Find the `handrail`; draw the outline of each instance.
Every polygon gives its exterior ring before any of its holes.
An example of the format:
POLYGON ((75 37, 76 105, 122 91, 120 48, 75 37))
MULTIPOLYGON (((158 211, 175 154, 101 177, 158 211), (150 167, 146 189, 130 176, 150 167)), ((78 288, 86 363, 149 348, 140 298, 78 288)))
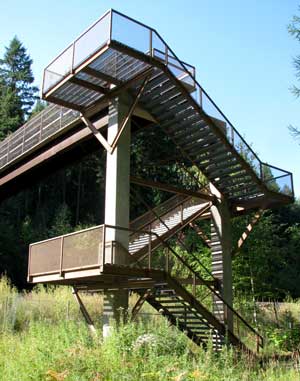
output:
POLYGON ((160 208, 165 204, 167 204, 171 201, 175 200, 179 198, 179 195, 176 194, 161 204, 150 210, 149 210, 142 215, 131 222, 130 225, 133 225, 140 219, 147 216, 148 214, 152 216, 149 220, 140 226, 140 228, 143 228, 164 216, 182 204, 187 200, 192 198, 191 196, 187 196, 182 199, 183 200, 178 200, 175 204, 171 204, 167 209, 162 211, 162 213, 156 214, 156 210, 160 208))
MULTIPOLYGON (((257 343, 259 347, 263 348, 264 339, 236 310, 234 310, 232 306, 226 302, 226 301, 218 292, 214 290, 214 288, 207 284, 204 279, 191 268, 190 265, 185 263, 184 261, 169 244, 162 240, 158 234, 154 232, 149 232, 143 231, 144 234, 155 235, 157 240, 159 240, 163 246, 164 246, 180 261, 188 268, 199 281, 203 283, 203 285, 209 289, 218 299, 222 301, 227 308, 254 334, 255 334, 258 339, 257 343)), ((106 228, 110 228, 118 230, 126 231, 130 232, 131 229, 123 227, 104 224, 103 227, 105 232, 106 228)), ((152 252, 152 248, 150 246, 150 252, 152 252)), ((102 246, 105 247, 105 244, 102 246)), ((137 230, 134 231, 137 232, 137 230)), ((105 251, 104 254, 105 256, 105 251)))
MULTIPOLYGON (((218 281, 207 268, 194 254, 189 252, 189 250, 187 250, 186 246, 178 236, 177 238, 180 243, 184 248, 197 262, 204 270, 210 276, 217 282, 218 281)), ((166 214, 170 213, 172 209, 171 209, 167 212, 165 214, 159 215, 156 214, 155 209, 150 209, 149 205, 137 194, 140 199, 149 210, 149 213, 154 213, 152 214, 156 215, 156 220, 158 220, 169 230, 170 230, 167 224, 160 218, 162 217, 166 214)), ((187 197, 187 198, 183 200, 177 205, 173 207, 173 210, 179 206, 182 205, 183 208, 184 203, 188 201, 192 197, 187 197)), ((206 212, 210 207, 209 203, 208 205, 201 210, 201 214, 206 212)), ((146 255, 138 259, 137 263, 142 260, 143 260, 146 255)), ((177 232, 174 234, 176 235, 179 233, 177 232)), ((198 214, 197 215, 199 218, 198 214)))
MULTIPOLYGON (((262 170, 262 165, 269 165, 262 162, 258 156, 251 147, 245 140, 232 124, 225 114, 221 110, 197 81, 195 76, 187 68, 187 67, 183 61, 181 61, 175 53, 161 36, 155 29, 144 24, 132 18, 112 9, 112 13, 115 13, 122 17, 147 29, 156 35, 160 41, 164 44, 166 48, 165 50, 166 60, 165 64, 168 66, 168 62, 167 57, 170 52, 175 60, 180 64, 182 68, 198 87, 199 89, 207 98, 228 124, 231 130, 231 135, 232 137, 234 132, 247 149, 248 152, 258 161, 260 170, 259 175, 254 171, 254 175, 258 177, 264 185, 264 180, 262 170)), ((230 142, 226 135, 224 135, 229 143, 233 146, 233 142, 230 142)), ((285 171, 291 178, 292 176, 291 172, 285 171)), ((153 41, 153 35, 150 40, 153 41)), ((249 164, 245 158, 244 160, 249 164)), ((237 152, 240 157, 241 155, 237 152)), ((200 95, 202 99, 202 95, 200 94, 200 95)), ((202 105, 199 106, 202 108, 202 105)))

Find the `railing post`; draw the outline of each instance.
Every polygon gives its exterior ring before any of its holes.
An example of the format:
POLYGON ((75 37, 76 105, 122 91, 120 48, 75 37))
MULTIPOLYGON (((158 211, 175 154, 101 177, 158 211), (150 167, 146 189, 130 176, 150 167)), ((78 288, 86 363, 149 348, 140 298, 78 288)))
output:
POLYGON ((199 87, 199 103, 202 110, 203 108, 203 98, 202 89, 203 88, 199 87))
POLYGON ((234 145, 234 131, 232 127, 231 128, 231 143, 233 147, 234 145))
POLYGON ((196 295, 196 275, 197 274, 193 273, 193 290, 192 290, 194 298, 196 295))
POLYGON ((60 277, 62 277, 63 271, 63 250, 64 240, 64 236, 61 237, 60 253, 60 277))
POLYGON ((105 251, 106 241, 106 226, 104 223, 103 228, 103 238, 102 253, 102 264, 103 268, 105 264, 105 257, 106 249, 105 251))
POLYGON ((40 140, 39 140, 41 143, 42 139, 42 135, 43 121, 43 112, 41 112, 40 127, 40 140))
POLYGON ((166 248, 166 272, 169 273, 169 250, 170 249, 166 248))
POLYGON ((60 131, 62 127, 62 122, 63 112, 63 108, 61 105, 60 110, 60 131))
POLYGON ((183 207, 183 202, 180 206, 180 211, 181 225, 183 224, 183 212, 184 208, 183 207))
POLYGON ((148 250, 148 267, 150 271, 151 268, 151 260, 152 244, 151 246, 152 240, 151 229, 151 225, 150 223, 149 230, 149 235, 148 250))
POLYGON ((71 70, 72 75, 74 72, 74 67, 75 51, 75 44, 76 40, 75 40, 72 45, 72 55, 71 70))
POLYGON ((149 31, 149 52, 151 57, 153 57, 153 33, 151 28, 149 31))
POLYGON ((168 47, 169 46, 165 45, 165 65, 168 66, 168 47))
POLYGON ((259 164, 260 162, 260 177, 263 182, 264 179, 263 168, 262 167, 262 163, 260 160, 259 164))
POLYGON ((12 133, 11 132, 8 136, 8 142, 7 157, 7 164, 9 161, 9 157, 10 149, 10 145, 11 137, 12 133))
POLYGON ((22 153, 24 153, 25 138, 25 129, 26 123, 23 127, 23 131, 22 142, 22 153))
POLYGON ((109 44, 112 40, 112 28, 113 16, 113 12, 111 9, 110 14, 109 29, 109 44))

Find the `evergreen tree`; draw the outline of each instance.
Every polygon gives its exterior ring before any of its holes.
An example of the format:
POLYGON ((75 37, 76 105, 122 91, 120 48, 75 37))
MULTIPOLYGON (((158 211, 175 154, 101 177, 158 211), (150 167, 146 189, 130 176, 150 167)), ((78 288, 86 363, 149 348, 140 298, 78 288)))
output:
MULTIPOLYGON (((292 21, 288 26, 288 31, 296 40, 300 42, 300 16, 296 15, 294 15, 292 19, 292 21)), ((297 80, 300 81, 300 55, 296 55, 298 56, 294 57, 293 62, 295 70, 295 75, 297 80)), ((289 129, 291 133, 296 139, 300 141, 300 129, 291 125, 289 129)), ((297 85, 293 85, 291 89, 292 93, 298 98, 300 95, 300 89, 297 85)), ((300 11, 300 6, 299 9, 300 11)))
POLYGON ((31 67, 32 65, 32 61, 25 48, 17 37, 14 37, 6 49, 3 59, 0 59, 0 138, 2 138, 9 132, 16 130, 27 118, 37 98, 37 87, 33 86, 34 79, 31 67))

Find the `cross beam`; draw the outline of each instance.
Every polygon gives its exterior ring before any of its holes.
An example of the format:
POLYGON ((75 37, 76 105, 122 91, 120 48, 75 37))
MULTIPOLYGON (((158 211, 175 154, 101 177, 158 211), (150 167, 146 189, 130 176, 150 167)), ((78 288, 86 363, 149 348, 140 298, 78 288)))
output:
POLYGON ((215 199, 215 197, 209 194, 205 194, 205 193, 188 190, 179 188, 171 185, 158 182, 150 181, 152 180, 147 180, 131 176, 130 179, 131 183, 146 187, 154 188, 157 189, 172 193, 185 195, 201 199, 207 201, 211 201, 212 203, 215 199))

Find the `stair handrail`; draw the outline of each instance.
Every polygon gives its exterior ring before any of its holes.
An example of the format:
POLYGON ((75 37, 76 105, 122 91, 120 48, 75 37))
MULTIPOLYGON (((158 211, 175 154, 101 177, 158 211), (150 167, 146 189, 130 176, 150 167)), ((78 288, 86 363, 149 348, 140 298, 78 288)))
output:
MULTIPOLYGON (((195 75, 195 71, 191 72, 183 61, 179 59, 175 53, 166 42, 163 38, 155 29, 122 13, 111 8, 111 15, 116 14, 122 17, 132 23, 139 25, 149 31, 149 46, 147 52, 143 51, 142 52, 149 55, 149 51, 152 59, 156 59, 154 52, 155 46, 153 46, 154 37, 158 39, 163 46, 164 50, 165 60, 163 61, 165 66, 168 67, 172 59, 176 61, 180 65, 182 69, 192 81, 193 85, 199 89, 199 94, 200 100, 199 102, 189 94, 191 98, 201 109, 203 113, 209 117, 209 115, 204 111, 202 101, 203 94, 220 115, 227 123, 230 128, 230 139, 225 132, 220 130, 228 143, 232 146, 241 159, 251 167, 253 173, 252 174, 262 185, 267 191, 268 189, 264 181, 262 167, 263 163, 258 156, 236 129, 227 117, 221 110, 197 81, 195 75), (248 151, 257 161, 259 165, 259 173, 257 173, 251 164, 247 159, 242 157, 242 154, 237 151, 234 145, 234 138, 235 134, 238 137, 248 151)), ((291 180, 292 191, 293 193, 292 178, 292 174, 287 172, 286 176, 289 176, 291 180)), ((111 42, 112 40, 112 31, 111 33, 111 42)))
MULTIPOLYGON (((183 242, 177 237, 182 246, 183 244, 184 248, 197 262, 206 272, 208 275, 212 277, 216 287, 218 288, 219 286, 219 280, 213 276, 213 275, 201 261, 192 253, 188 250, 183 242)), ((169 228, 163 220, 162 221, 160 217, 157 217, 158 220, 169 230, 171 230, 169 228)), ((201 212, 204 213, 210 208, 210 205, 208 205, 202 209, 201 212)), ((147 255, 147 252, 145 255, 140 258, 136 261, 137 264, 144 259, 147 255)), ((187 267, 190 266, 182 257, 181 259, 187 267)), ((194 271, 193 269, 193 273, 196 273, 195 269, 194 271)), ((187 201, 189 200, 185 200, 182 204, 187 201)), ((157 249, 157 245, 154 249, 155 250, 157 249)), ((174 234, 176 235, 178 232, 174 234)))
MULTIPOLYGON (((160 215, 156 214, 156 213, 155 209, 151 209, 151 208, 143 198, 136 192, 137 197, 141 200, 141 201, 149 210, 149 212, 153 213, 156 217, 157 218, 152 221, 158 220, 169 230, 170 230, 168 226, 165 222, 165 221, 160 218, 163 216, 169 213, 176 208, 181 205, 183 209, 184 207, 184 203, 193 198, 191 197, 187 197, 180 202, 177 206, 174 206, 174 208, 169 210, 169 211, 164 214, 160 215)), ((215 283, 218 288, 219 282, 218 284, 218 279, 214 277, 210 271, 209 271, 205 265, 203 265, 201 261, 192 253, 190 253, 200 266, 205 270, 208 275, 212 277, 215 282, 215 283)), ((201 210, 202 214, 207 211, 210 207, 209 203, 208 205, 201 210)), ((137 262, 137 263, 141 260, 143 260, 145 256, 147 256, 147 253, 144 257, 143 255, 137 262)), ((181 240, 181 244, 185 246, 182 241, 181 240)), ((185 250, 189 252, 186 247, 185 248, 185 250)), ((146 224, 142 227, 147 226, 146 224)), ((151 223, 149 223, 150 225, 151 227, 151 223)))
POLYGON ((180 195, 176 194, 175 195, 171 197, 162 203, 158 205, 153 208, 148 209, 147 211, 140 216, 136 218, 132 221, 131 220, 130 225, 134 225, 137 221, 143 218, 148 214, 148 216, 153 215, 157 217, 153 217, 146 222, 139 226, 138 228, 141 229, 158 219, 158 218, 163 216, 168 213, 173 209, 174 209, 178 206, 184 201, 192 197, 190 196, 181 196, 182 198, 183 199, 179 200, 180 195), (158 215, 155 214, 157 209, 161 208, 164 204, 166 204, 170 203, 171 201, 171 205, 165 210, 160 214, 158 215), (172 204, 172 201, 178 199, 178 203, 172 204))
POLYGON ((221 295, 212 288, 209 284, 205 283, 205 280, 191 268, 188 264, 186 265, 183 260, 170 245, 166 242, 162 240, 161 240, 158 235, 157 238, 161 241, 163 245, 169 249, 176 257, 178 259, 188 268, 199 281, 203 282, 203 283, 215 296, 222 301, 231 312, 240 320, 244 323, 247 328, 251 330, 253 334, 255 334, 259 339, 258 344, 262 349, 264 340, 262 336, 235 310, 233 308, 221 295))
MULTIPOLYGON (((236 310, 234 310, 232 306, 217 292, 198 274, 190 267, 187 263, 186 266, 193 274, 205 287, 209 289, 211 293, 215 295, 218 299, 222 301, 227 308, 257 337, 257 346, 263 348, 264 344, 264 339, 236 310)), ((108 228, 125 231, 137 233, 141 233, 149 235, 149 236, 154 235, 161 243, 164 246, 180 261, 185 265, 184 261, 168 243, 161 239, 161 237, 156 233, 143 230, 126 228, 121 226, 115 225, 103 224, 103 263, 105 263, 105 245, 106 229, 108 228)), ((149 255, 151 255, 152 251, 151 243, 151 239, 149 239, 149 255)), ((234 335, 234 333, 228 328, 229 332, 234 335)), ((150 266, 149 271, 152 268, 150 266)), ((150 260, 148 264, 150 265, 150 260)))

